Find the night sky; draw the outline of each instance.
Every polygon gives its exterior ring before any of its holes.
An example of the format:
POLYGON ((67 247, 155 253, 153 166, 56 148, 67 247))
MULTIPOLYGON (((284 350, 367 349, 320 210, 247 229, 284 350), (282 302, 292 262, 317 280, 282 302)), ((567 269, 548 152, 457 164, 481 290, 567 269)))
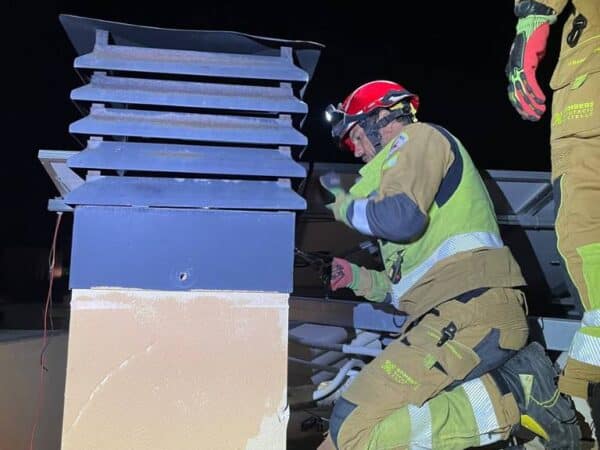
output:
MULTIPOLYGON (((55 217, 46 210, 47 199, 58 194, 37 158, 38 149, 80 150, 79 144, 68 134, 68 125, 80 116, 69 98, 70 91, 82 83, 71 66, 75 53, 58 20, 58 14, 63 13, 158 27, 239 31, 269 37, 317 41, 326 45, 305 98, 311 110, 303 130, 310 142, 304 160, 353 162, 350 155, 340 153, 330 142, 322 111, 328 103, 339 101, 361 83, 381 78, 397 81, 421 97, 420 120, 439 123, 461 139, 480 168, 549 171, 548 113, 540 123, 523 122, 507 101, 504 70, 516 20, 512 13, 512 0, 493 2, 483 8, 484 2, 397 2, 393 8, 386 2, 351 2, 331 1, 313 5, 304 2, 276 1, 270 6, 253 2, 124 2, 97 1, 32 2, 4 1, 2 36, 3 75, 3 148, 2 152, 3 214, 3 247, 48 247, 55 217)), ((560 37, 559 25, 554 25, 547 58, 540 69, 541 86, 549 93, 548 84, 560 37)))

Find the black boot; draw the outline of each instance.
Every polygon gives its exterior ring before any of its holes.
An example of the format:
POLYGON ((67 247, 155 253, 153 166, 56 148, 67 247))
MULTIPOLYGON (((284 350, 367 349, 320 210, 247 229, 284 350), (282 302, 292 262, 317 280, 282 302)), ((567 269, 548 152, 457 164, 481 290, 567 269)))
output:
POLYGON ((580 449, 581 434, 577 422, 575 409, 571 400, 559 392, 556 385, 557 373, 541 345, 535 342, 530 344, 519 352, 502 366, 491 373, 501 390, 507 390, 513 394, 521 414, 521 425, 536 434, 545 441, 546 449, 580 449))

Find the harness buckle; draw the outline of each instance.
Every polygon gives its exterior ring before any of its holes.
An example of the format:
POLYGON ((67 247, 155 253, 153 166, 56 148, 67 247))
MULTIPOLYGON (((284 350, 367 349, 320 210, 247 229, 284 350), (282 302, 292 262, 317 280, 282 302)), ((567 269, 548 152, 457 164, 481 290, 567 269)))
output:
POLYGON ((457 331, 457 326, 453 323, 455 322, 450 322, 447 326, 442 329, 442 335, 440 339, 437 343, 437 346, 440 347, 449 340, 455 339, 454 338, 457 331))
POLYGON ((397 258, 392 267, 391 273, 390 273, 389 277, 392 283, 393 284, 397 284, 401 279, 402 278, 401 273, 401 267, 403 260, 402 251, 398 251, 397 254, 397 258))

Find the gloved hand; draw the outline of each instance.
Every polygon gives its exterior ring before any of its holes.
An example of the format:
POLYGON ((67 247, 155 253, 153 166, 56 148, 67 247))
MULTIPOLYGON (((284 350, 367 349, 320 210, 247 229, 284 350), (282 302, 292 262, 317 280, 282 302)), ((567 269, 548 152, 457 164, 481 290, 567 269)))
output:
POLYGON ((354 277, 352 268, 352 264, 348 261, 340 258, 334 257, 331 264, 331 271, 330 286, 332 291, 342 288, 348 287, 354 282, 354 277))
POLYGON ((320 184, 333 195, 335 199, 334 202, 324 205, 333 212, 335 219, 349 225, 347 215, 348 208, 354 199, 354 197, 347 193, 342 187, 339 175, 331 172, 330 172, 320 177, 320 184))
POLYGON ((556 15, 550 14, 539 14, 540 10, 551 14, 552 10, 534 2, 520 2, 530 6, 527 10, 522 7, 520 12, 518 4, 515 10, 518 18, 515 37, 510 51, 509 58, 505 71, 508 79, 508 97, 513 106, 524 120, 538 121, 546 110, 545 102, 546 98, 536 79, 536 70, 545 53, 547 41, 550 29, 550 25, 556 21, 556 15))

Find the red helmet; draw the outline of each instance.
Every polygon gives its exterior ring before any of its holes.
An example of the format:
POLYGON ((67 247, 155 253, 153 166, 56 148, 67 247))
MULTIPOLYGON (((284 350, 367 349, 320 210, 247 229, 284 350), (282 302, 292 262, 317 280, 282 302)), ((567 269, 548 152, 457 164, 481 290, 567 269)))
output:
MULTIPOLYGON (((352 146, 347 135, 353 126, 365 119, 373 113, 382 108, 390 108, 402 101, 408 99, 415 112, 418 108, 419 104, 419 97, 405 89, 402 85, 394 82, 383 80, 375 80, 362 85, 352 92, 337 108, 332 105, 328 106, 325 113, 327 121, 331 123, 332 127, 332 135, 342 146, 352 150, 352 146)), ((402 114, 408 115, 413 113, 402 114)))

